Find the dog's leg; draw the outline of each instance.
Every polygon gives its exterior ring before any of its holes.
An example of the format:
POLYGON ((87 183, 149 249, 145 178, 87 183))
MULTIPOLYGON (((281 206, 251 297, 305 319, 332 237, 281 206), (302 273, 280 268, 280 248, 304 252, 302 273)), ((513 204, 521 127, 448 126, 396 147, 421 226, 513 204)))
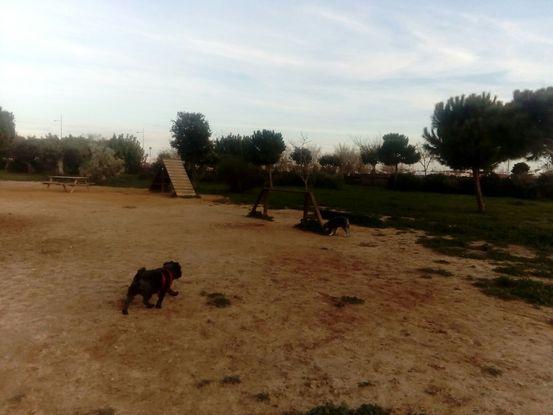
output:
POLYGON ((166 292, 163 289, 158 295, 158 300, 155 307, 159 309, 160 309, 166 292))
POLYGON ((331 236, 336 236, 337 230, 337 228, 334 228, 331 234, 331 236))
POLYGON ((148 295, 143 295, 143 303, 147 308, 151 308, 155 306, 149 302, 150 299, 152 294, 146 294, 148 295))
POLYGON ((172 296, 176 296, 180 293, 178 291, 174 291, 170 288, 169 287, 167 292, 172 296))
POLYGON ((126 315, 128 314, 128 308, 132 301, 134 297, 134 295, 129 293, 124 303, 124 305, 122 311, 123 314, 126 315))
POLYGON ((131 287, 129 287, 122 311, 123 314, 126 315, 128 314, 128 308, 129 306, 132 302, 136 294, 136 293, 134 290, 132 284, 131 287))

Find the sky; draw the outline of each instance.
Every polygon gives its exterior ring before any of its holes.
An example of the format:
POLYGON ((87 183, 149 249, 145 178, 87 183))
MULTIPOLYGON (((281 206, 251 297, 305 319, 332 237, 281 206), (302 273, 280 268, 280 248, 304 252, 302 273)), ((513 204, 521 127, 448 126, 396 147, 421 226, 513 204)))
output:
POLYGON ((535 89, 553 85, 553 0, 490 0, 284 1, 125 1, 52 1, 0 0, 0 106, 14 114, 19 135, 59 134, 59 117, 63 116, 63 135, 133 133, 144 130, 145 146, 157 151, 169 147, 171 122, 179 111, 200 112, 208 118, 214 138, 230 132, 244 134, 263 128, 281 131, 288 142, 297 142, 303 133, 311 143, 329 152, 338 143, 352 144, 352 137, 374 138, 390 132, 406 133, 413 142, 421 142, 422 129, 429 124, 434 105, 452 96, 487 91, 507 102, 515 89, 535 89))

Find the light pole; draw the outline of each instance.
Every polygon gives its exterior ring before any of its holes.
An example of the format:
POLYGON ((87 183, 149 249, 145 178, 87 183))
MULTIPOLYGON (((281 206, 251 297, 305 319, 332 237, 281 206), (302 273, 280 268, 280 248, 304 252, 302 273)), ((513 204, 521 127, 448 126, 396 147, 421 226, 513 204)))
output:
POLYGON ((150 145, 149 150, 149 156, 148 158, 150 163, 151 161, 151 154, 152 148, 150 145))
POLYGON ((60 116, 59 120, 52 120, 55 122, 59 122, 60 124, 60 134, 59 139, 61 140, 63 136, 63 121, 62 114, 60 114, 60 116))

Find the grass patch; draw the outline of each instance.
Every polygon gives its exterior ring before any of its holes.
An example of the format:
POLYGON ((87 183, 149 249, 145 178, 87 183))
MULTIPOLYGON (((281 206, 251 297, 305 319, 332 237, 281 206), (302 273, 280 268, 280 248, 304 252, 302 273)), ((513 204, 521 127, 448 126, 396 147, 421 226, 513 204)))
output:
POLYGON ((362 299, 357 297, 351 296, 343 296, 339 297, 331 297, 331 299, 334 305, 335 306, 339 308, 343 307, 348 304, 352 305, 356 305, 363 304, 366 302, 362 299))
POLYGON ((269 394, 265 392, 261 392, 254 395, 254 399, 259 402, 267 402, 271 399, 270 398, 269 394))
POLYGON ((502 274, 506 274, 512 276, 517 276, 522 277, 526 275, 527 273, 527 267, 523 266, 520 264, 511 264, 513 265, 508 265, 496 267, 494 269, 495 272, 502 274))
POLYGON ((206 304, 217 308, 223 308, 228 307, 231 305, 231 301, 222 293, 208 293, 204 291, 203 291, 199 294, 208 298, 207 299, 206 304))
POLYGON ((239 376, 237 375, 232 375, 230 376, 226 376, 220 380, 220 384, 224 385, 233 384, 237 384, 241 383, 241 380, 239 376))
MULTIPOLYGON (((522 205, 518 199, 487 197, 487 212, 483 214, 477 212, 474 197, 467 195, 454 195, 418 192, 400 192, 381 188, 346 185, 341 190, 329 189, 315 189, 314 193, 323 212, 329 215, 334 211, 349 218, 351 223, 363 226, 421 230, 437 236, 452 235, 468 241, 486 241, 495 245, 518 244, 540 250, 553 249, 553 221, 549 220, 553 215, 553 201, 525 201, 522 205)), ((259 193, 259 188, 240 194, 227 192, 224 185, 209 183, 199 183, 198 192, 224 194, 233 202, 251 205, 259 193)), ((296 209, 303 209, 303 199, 301 195, 279 192, 274 192, 269 195, 269 209, 291 208, 296 209)))
POLYGON ((542 306, 553 307, 553 284, 546 284, 540 281, 536 281, 529 279, 515 279, 505 276, 493 279, 481 279, 474 284, 486 295, 493 296, 506 300, 521 299, 529 303, 542 306))
POLYGON ((40 173, 27 173, 7 172, 3 170, 0 170, 0 180, 21 181, 44 181, 48 180, 48 175, 40 173))
POLYGON ((437 275, 445 277, 450 277, 454 275, 454 274, 446 270, 440 268, 422 267, 424 268, 419 268, 418 271, 428 274, 437 275))
POLYGON ((481 369, 483 373, 495 377, 501 376, 503 373, 504 372, 500 369, 493 366, 483 366, 481 369))
POLYGON ((285 412, 283 415, 387 415, 391 414, 391 410, 383 408, 381 406, 374 404, 364 404, 355 409, 351 408, 344 404, 338 406, 330 403, 321 405, 304 412, 294 411, 285 412))
POLYGON ((195 385, 197 389, 201 389, 208 385, 212 383, 212 381, 208 379, 204 379, 196 383, 196 385, 195 385))

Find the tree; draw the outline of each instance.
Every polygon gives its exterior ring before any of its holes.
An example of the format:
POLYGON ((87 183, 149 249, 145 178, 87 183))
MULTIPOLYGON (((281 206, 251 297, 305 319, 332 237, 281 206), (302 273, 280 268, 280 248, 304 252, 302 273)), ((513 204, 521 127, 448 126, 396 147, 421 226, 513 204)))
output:
POLYGON ((8 147, 12 140, 16 138, 15 124, 14 117, 13 113, 3 110, 0 105, 0 156, 6 151, 8 147))
POLYGON ((231 133, 225 136, 220 137, 219 139, 215 140, 214 149, 215 152, 218 157, 231 156, 237 157, 245 159, 247 151, 249 144, 250 138, 245 136, 237 135, 231 133))
POLYGON ((420 155, 417 151, 415 146, 409 145, 409 141, 408 137, 402 134, 394 133, 389 133, 382 137, 383 142, 378 153, 378 159, 386 165, 394 167, 395 175, 395 179, 397 179, 398 169, 400 163, 409 165, 416 163, 420 160, 420 155))
POLYGON ((485 209, 480 182, 481 171, 493 170, 497 164, 510 158, 513 153, 511 144, 513 136, 509 129, 505 117, 504 105, 496 97, 492 98, 487 92, 477 95, 462 96, 451 98, 445 103, 441 102, 436 105, 432 118, 431 129, 424 128, 423 136, 426 141, 425 148, 438 158, 440 162, 456 170, 471 170, 474 182, 478 210, 483 213, 485 209))
POLYGON ((100 143, 95 143, 90 150, 90 157, 80 168, 81 175, 90 177, 93 180, 97 182, 104 182, 110 178, 118 175, 124 171, 124 161, 116 157, 114 151, 110 148, 100 143))
POLYGON ((435 156, 427 149, 423 146, 418 145, 416 148, 420 156, 419 164, 423 167, 424 176, 426 176, 429 168, 432 163, 435 159, 435 156))
POLYGON ((197 170, 199 166, 205 164, 212 151, 212 143, 209 139, 211 135, 210 126, 204 115, 200 113, 178 112, 177 119, 172 121, 173 123, 171 130, 174 139, 171 144, 178 152, 180 156, 185 162, 185 166, 195 179, 197 175, 197 170))
POLYGON ((359 169, 361 161, 359 153, 354 147, 349 146, 346 144, 340 143, 335 149, 335 155, 340 161, 340 169, 342 174, 346 175, 350 175, 354 173, 359 169))
POLYGON ((112 138, 107 141, 107 146, 113 150, 116 157, 124 161, 125 173, 134 174, 139 172, 145 159, 145 153, 138 139, 134 135, 126 134, 118 134, 120 135, 113 134, 112 138))
POLYGON ((513 169, 512 167, 511 173, 516 176, 518 176, 528 174, 530 168, 528 164, 524 162, 520 162, 515 164, 514 163, 513 169))
POLYGON ((260 131, 256 131, 252 134, 247 151, 247 159, 256 165, 264 166, 268 174, 269 187, 273 188, 272 173, 273 166, 279 159, 286 147, 281 133, 265 129, 260 131))
POLYGON ((321 156, 318 161, 321 166, 322 167, 326 169, 331 169, 335 174, 337 167, 338 169, 341 165, 341 161, 339 157, 337 155, 333 154, 326 154, 322 156, 321 156))
POLYGON ((371 141, 359 137, 353 138, 354 144, 358 147, 361 160, 362 164, 371 166, 371 173, 376 175, 376 167, 379 162, 379 153, 381 145, 380 139, 376 139, 371 141))
POLYGON ((513 96, 513 101, 507 105, 508 118, 514 125, 517 140, 513 141, 515 151, 519 156, 521 152, 530 153, 530 158, 537 159, 543 156, 548 156, 553 162, 553 87, 549 87, 533 91, 528 90, 522 91, 515 90, 513 96))

